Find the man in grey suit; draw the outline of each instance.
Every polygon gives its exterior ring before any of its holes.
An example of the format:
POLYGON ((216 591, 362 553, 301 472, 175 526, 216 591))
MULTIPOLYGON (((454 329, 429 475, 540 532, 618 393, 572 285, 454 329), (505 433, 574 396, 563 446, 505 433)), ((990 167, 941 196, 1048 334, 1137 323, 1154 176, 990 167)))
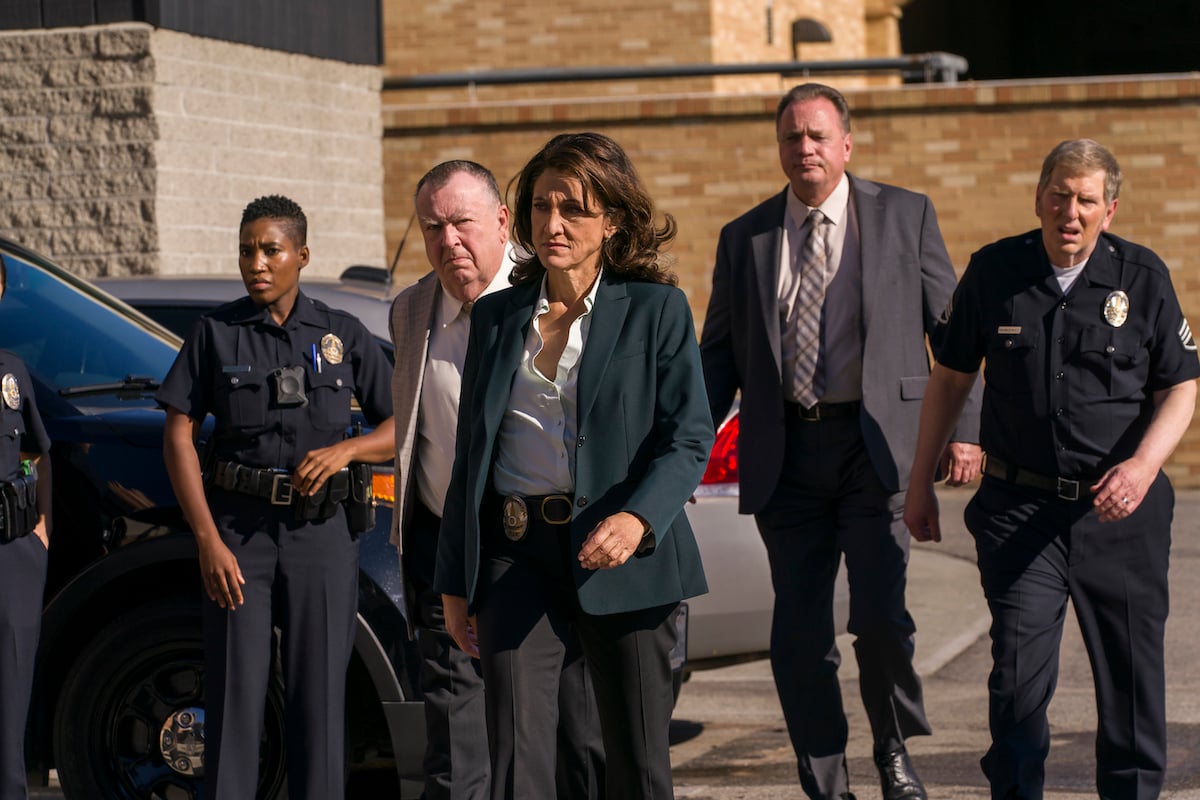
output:
MULTIPOLYGON (((740 511, 754 514, 770 560, 776 598, 771 639, 772 668, 805 792, 812 798, 851 798, 844 753, 848 732, 837 676, 833 596, 839 560, 844 555, 851 593, 849 624, 860 669, 860 690, 871 726, 884 800, 927 797, 905 749, 906 737, 930 733, 919 679, 912 665, 915 626, 904 601, 909 538, 900 516, 917 432, 920 403, 930 369, 925 337, 938 350, 939 319, 955 287, 955 276, 928 197, 846 174, 852 150, 849 109, 840 92, 818 83, 794 87, 778 104, 776 124, 780 160, 790 186, 725 226, 720 235, 711 293, 700 348, 714 425, 722 423, 740 389, 740 511)), ((965 412, 943 462, 949 483, 972 481, 980 465, 977 406, 965 412)))
MULTIPOLYGON (((441 596, 432 590, 439 529, 454 457, 461 376, 470 327, 470 310, 478 297, 507 287, 512 264, 508 252, 508 212, 491 171, 474 162, 457 159, 437 165, 418 181, 414 203, 432 271, 400 293, 393 303, 389 327, 396 354, 392 386, 396 425, 396 501, 393 537, 400 549, 411 627, 415 628, 422 661, 420 672, 427 731, 425 800, 481 800, 490 797, 490 762, 482 678, 478 661, 461 651, 445 629, 441 596)), ((557 786, 559 797, 596 799, 604 796, 604 762, 597 709, 579 648, 568 654, 561 683, 557 786)))

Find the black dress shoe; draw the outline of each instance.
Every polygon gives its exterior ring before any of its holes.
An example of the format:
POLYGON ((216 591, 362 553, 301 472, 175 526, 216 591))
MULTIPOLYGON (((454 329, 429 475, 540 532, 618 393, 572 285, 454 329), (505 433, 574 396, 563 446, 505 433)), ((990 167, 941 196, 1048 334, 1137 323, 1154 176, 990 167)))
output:
POLYGON ((883 800, 927 800, 927 794, 910 760, 905 747, 885 754, 875 754, 874 759, 880 775, 883 800))

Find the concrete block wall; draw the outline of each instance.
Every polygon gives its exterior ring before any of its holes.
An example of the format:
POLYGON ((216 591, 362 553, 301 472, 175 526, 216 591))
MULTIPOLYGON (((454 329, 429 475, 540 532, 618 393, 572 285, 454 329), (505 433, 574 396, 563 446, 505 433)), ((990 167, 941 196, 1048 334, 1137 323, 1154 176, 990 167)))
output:
POLYGON ((387 264, 383 231, 380 105, 380 70, 197 37, 135 23, 0 34, 0 232, 53 256, 80 275, 236 272, 236 234, 242 208, 257 195, 283 192, 302 204, 310 220, 311 274, 337 275, 348 263, 387 264))
MULTIPOLYGON (((1042 158, 1061 139, 1088 136, 1108 145, 1121 163, 1126 178, 1112 232, 1154 248, 1172 269, 1174 284, 1194 328, 1200 319, 1200 75, 981 83, 956 86, 847 90, 853 113, 854 148, 850 167, 856 174, 927 193, 933 200, 952 260, 961 271, 973 251, 995 239, 1037 227, 1032 201, 1042 158)), ((680 280, 700 324, 707 304, 717 235, 722 225, 784 187, 772 126, 777 93, 754 95, 514 103, 499 107, 392 106, 384 110, 385 204, 390 245, 397 243, 412 212, 412 189, 420 175, 433 164, 449 158, 472 158, 492 168, 503 186, 550 136, 566 130, 600 130, 613 136, 627 149, 662 211, 674 214, 680 226, 673 252, 680 280)), ((1194 425, 1168 468, 1178 485, 1200 486, 1200 430, 1194 425)), ((411 234, 399 267, 402 284, 428 271, 419 235, 411 234)))

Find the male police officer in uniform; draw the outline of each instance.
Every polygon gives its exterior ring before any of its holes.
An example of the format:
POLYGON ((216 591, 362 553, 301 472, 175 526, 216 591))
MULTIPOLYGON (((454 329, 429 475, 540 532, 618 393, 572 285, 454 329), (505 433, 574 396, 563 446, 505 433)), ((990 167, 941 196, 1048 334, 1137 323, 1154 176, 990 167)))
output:
MULTIPOLYGON (((50 443, 34 401, 33 386, 24 362, 12 352, 0 349, 0 506, 4 509, 0 516, 0 799, 13 800, 27 797, 24 745, 25 727, 33 680, 47 567, 48 533, 50 528, 51 482, 49 457, 50 443), (24 467, 24 460, 33 463, 33 468, 24 467)), ((6 285, 6 270, 0 256, 0 297, 6 285)))
POLYGON ((926 391, 904 520, 917 540, 940 540, 937 504, 932 488, 935 460, 983 359, 987 359, 981 441, 988 455, 982 485, 964 513, 967 526, 975 538, 983 587, 992 613, 993 668, 989 680, 991 747, 981 762, 996 798, 1041 798, 1050 736, 1046 712, 1054 690, 1067 597, 1071 600, 1092 661, 1098 708, 1097 789, 1108 800, 1157 798, 1163 782, 1166 759, 1164 630, 1168 609, 1167 571, 1174 493, 1161 467, 1191 422, 1200 367, 1194 342, 1162 261, 1150 250, 1106 233, 1116 210, 1122 172, 1110 152, 1090 139, 1060 142, 1044 161, 1034 204, 1042 229, 999 241, 974 254, 948 311, 948 334, 926 391))
POLYGON ((343 506, 350 494, 349 462, 382 462, 391 458, 393 433, 388 359, 359 320, 306 297, 299 289, 299 272, 309 261, 304 213, 285 197, 269 196, 252 201, 243 213, 239 237, 239 268, 249 296, 220 307, 197 321, 156 398, 168 409, 164 453, 172 483, 198 544, 201 576, 207 598, 203 604, 206 654, 206 797, 227 800, 254 798, 265 700, 270 673, 273 622, 283 630, 280 645, 285 690, 289 797, 293 800, 339 800, 344 794, 344 692, 356 614, 358 541, 343 506), (203 475, 194 442, 208 412, 216 422, 203 475), (347 438, 353 396, 375 429, 367 435, 347 438))

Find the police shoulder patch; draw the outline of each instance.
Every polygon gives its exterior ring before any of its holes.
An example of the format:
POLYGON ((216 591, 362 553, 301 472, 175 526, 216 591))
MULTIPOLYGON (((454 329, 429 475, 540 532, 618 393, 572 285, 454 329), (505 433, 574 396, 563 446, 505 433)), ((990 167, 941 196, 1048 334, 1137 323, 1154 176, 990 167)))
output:
POLYGON ((1186 319, 1182 319, 1178 331, 1179 338, 1185 350, 1192 351, 1196 351, 1197 347, 1195 342, 1189 325, 1186 319))

